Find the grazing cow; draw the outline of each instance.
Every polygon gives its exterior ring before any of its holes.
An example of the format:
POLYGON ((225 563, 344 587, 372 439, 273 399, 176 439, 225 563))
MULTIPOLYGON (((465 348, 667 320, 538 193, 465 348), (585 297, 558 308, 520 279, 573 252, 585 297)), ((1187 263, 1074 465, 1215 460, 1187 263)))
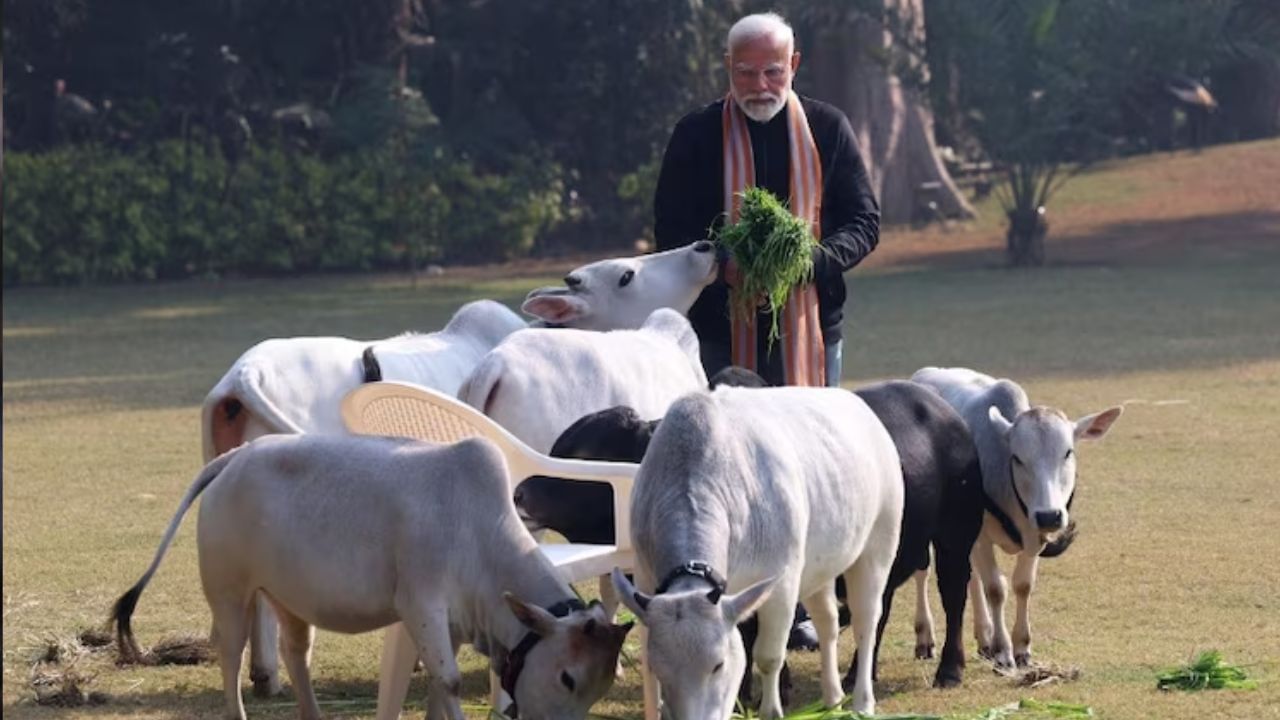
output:
MULTIPOLYGON (((899 545, 884 596, 876 641, 877 652, 890 611, 893 593, 914 571, 927 568, 931 543, 938 557, 937 570, 947 621, 946 642, 933 684, 945 688, 961 683, 964 663, 962 628, 965 594, 970 575, 969 554, 981 526, 983 509, 980 471, 971 435, 961 416, 934 392, 916 383, 894 381, 866 386, 855 390, 884 424, 896 446, 904 473, 904 511, 899 545)), ((529 528, 557 530, 572 542, 601 543, 613 538, 611 489, 604 484, 572 482, 540 476, 523 481, 516 489, 516 507, 529 528)), ((613 407, 582 418, 563 433, 552 448, 551 455, 583 459, 640 462, 660 421, 643 421, 628 407, 613 407)), ((763 387, 763 381, 751 371, 730 366, 712 378, 711 384, 763 387)), ((917 621, 917 658, 932 657, 932 624, 917 621)), ((749 651, 755 630, 754 621, 743 623, 744 643, 749 651)), ((856 680, 855 662, 851 662, 845 681, 847 690, 856 680)), ((741 699, 750 697, 751 674, 745 674, 741 699)), ((844 594, 840 583, 836 594, 844 594)))
POLYGON ((640 327, 655 309, 670 308, 685 315, 704 288, 716 278, 719 267, 714 245, 707 241, 699 241, 683 247, 638 257, 601 260, 575 269, 564 277, 565 287, 546 287, 530 291, 521 309, 548 324, 590 330, 634 329, 640 327))
POLYGON ((994 378, 968 369, 927 367, 916 372, 912 379, 933 388, 962 415, 973 435, 981 466, 986 506, 982 530, 972 552, 974 575, 969 586, 974 618, 975 637, 984 656, 992 658, 999 669, 1029 665, 1031 652, 1031 634, 1028 609, 1040 555, 1061 553, 1074 533, 1069 513, 1076 490, 1075 441, 1102 438, 1123 410, 1118 406, 1071 421, 1060 410, 1043 406, 1032 407, 1024 390, 1011 380, 994 378), (995 545, 1017 556, 1013 577, 1017 614, 1011 643, 1004 621, 1005 582, 994 555, 995 545))
POLYGON ((122 656, 138 656, 130 621, 140 595, 156 570, 187 509, 203 492, 197 534, 201 582, 212 612, 228 717, 244 720, 239 678, 249 608, 259 590, 269 597, 282 623, 284 656, 304 720, 321 717, 308 674, 314 627, 348 633, 365 632, 403 621, 430 676, 427 718, 463 720, 458 694, 462 679, 454 656, 459 643, 470 643, 486 655, 526 718, 582 718, 611 685, 619 652, 629 626, 612 626, 599 606, 584 607, 522 526, 511 502, 504 457, 488 440, 473 439, 445 447, 398 439, 352 436, 282 435, 263 438, 214 460, 201 471, 182 500, 147 571, 112 609, 122 656))
POLYGON ((362 341, 337 337, 298 337, 265 340, 246 351, 206 396, 202 412, 204 462, 261 435, 280 433, 346 433, 340 414, 340 399, 369 378, 367 371, 378 367, 380 379, 412 381, 453 395, 481 357, 509 335, 527 324, 506 306, 488 299, 462 305, 442 331, 426 334, 409 333, 378 341, 362 341))
POLYGON ((699 354, 698 341, 686 317, 669 308, 654 311, 638 330, 619 330, 604 333, 572 329, 530 329, 514 334, 484 357, 459 390, 459 399, 486 414, 537 451, 547 453, 560 433, 582 416, 616 405, 628 405, 647 418, 661 417, 675 397, 707 385, 699 354))
MULTIPOLYGON (((640 592, 615 568, 613 580, 619 597, 649 629, 647 657, 668 709, 677 720, 727 720, 745 667, 744 647, 735 624, 756 611, 760 630, 752 653, 764 679, 760 717, 769 720, 782 715, 779 677, 796 601, 803 597, 821 640, 823 703, 832 707, 843 699, 836 657, 838 628, 834 578, 845 575, 856 643, 871 649, 887 578, 898 541, 903 502, 902 472, 892 439, 864 401, 849 392, 829 388, 721 388, 709 393, 701 390, 677 400, 662 419, 638 472, 632 498, 632 531, 640 592)), ((856 712, 875 711, 869 662, 860 668, 852 699, 856 712)))

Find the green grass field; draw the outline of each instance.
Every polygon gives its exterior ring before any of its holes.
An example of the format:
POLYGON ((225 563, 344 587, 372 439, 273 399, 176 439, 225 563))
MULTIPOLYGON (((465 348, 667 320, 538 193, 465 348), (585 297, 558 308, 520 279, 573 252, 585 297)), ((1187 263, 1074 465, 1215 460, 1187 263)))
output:
MULTIPOLYGON (((877 693, 880 713, 927 712, 961 719, 1025 697, 1088 704, 1103 718, 1280 718, 1280 492, 1280 200, 1179 218, 1149 215, 1169 203, 1168 186, 1202 198, 1199 186, 1143 181, 1218 158, 1221 185, 1239 168, 1231 158, 1247 156, 1273 176, 1280 167, 1280 143, 1272 142, 1185 156, 1142 159, 1084 177, 1073 196, 1081 208, 1123 187, 1112 208, 1049 239, 1055 267, 1018 273, 993 266, 995 232, 964 240, 974 253, 935 262, 951 240, 887 234, 883 247, 922 245, 910 258, 869 264, 850 275, 845 384, 908 375, 922 365, 966 365, 1022 381, 1035 402, 1056 405, 1075 416, 1123 401, 1127 411, 1103 442, 1082 447, 1077 515, 1082 535, 1069 554, 1044 562, 1031 609, 1036 660, 1081 669, 1080 679, 1030 690, 996 674, 975 655, 968 626, 969 664, 964 687, 946 692, 929 689, 935 663, 912 660, 911 589, 902 590, 887 633, 877 693), (1155 689, 1157 673, 1212 647, 1260 681, 1258 690, 1163 694, 1155 689), (1116 235, 1141 237, 1151 252, 1128 251, 1111 263, 1102 249, 1116 235)), ((353 277, 6 291, 4 299, 3 552, 4 566, 3 713, 12 718, 218 717, 223 703, 217 667, 116 668, 109 652, 86 654, 75 664, 110 701, 81 708, 45 708, 33 703, 32 668, 48 644, 103 622, 114 599, 138 578, 200 462, 198 403, 240 352, 265 337, 316 334, 383 337, 408 329, 435 329, 465 300, 487 296, 514 305, 530 287, 555 281, 557 270, 541 278, 430 281, 414 289, 403 279, 353 277)), ((193 524, 189 519, 139 606, 134 622, 144 646, 176 632, 206 633, 209 621, 196 571, 193 524)), ((372 717, 380 635, 349 637, 319 632, 313 669, 323 708, 334 716, 372 717)), ((595 710, 604 716, 640 718, 638 676, 632 671, 595 710)), ((816 654, 791 655, 800 705, 818 698, 816 654)), ((464 650, 465 694, 479 718, 487 681, 476 656, 464 650)), ((293 717, 297 712, 289 695, 268 701, 246 698, 249 717, 293 717)), ((424 683, 416 676, 410 699, 420 709, 424 683)))

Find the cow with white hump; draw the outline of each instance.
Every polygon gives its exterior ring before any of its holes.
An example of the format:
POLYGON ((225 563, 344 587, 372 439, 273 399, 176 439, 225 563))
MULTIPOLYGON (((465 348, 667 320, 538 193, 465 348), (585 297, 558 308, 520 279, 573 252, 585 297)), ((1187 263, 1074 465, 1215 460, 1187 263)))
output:
MULTIPOLYGON (((822 701, 830 708, 844 699, 837 663, 838 618, 833 579, 844 576, 857 647, 871 654, 883 595, 898 543, 903 507, 903 476, 893 439, 864 401, 843 389, 798 387, 755 389, 724 387, 685 395, 672 405, 657 428, 638 472, 632 496, 632 536, 636 551, 638 591, 616 568, 612 580, 621 599, 648 629, 647 658, 668 714, 678 720, 725 720, 731 716, 746 657, 736 624, 755 612, 760 624, 753 655, 762 676, 761 719, 770 720, 782 716, 779 677, 797 599, 804 599, 820 638, 822 701)), ((859 664, 852 705, 858 712, 874 712, 870 662, 859 664)))
POLYGON ((564 287, 545 287, 530 291, 521 309, 549 325, 592 330, 634 329, 640 327, 655 309, 670 308, 685 315, 705 287, 716 279, 719 267, 715 245, 708 241, 699 241, 672 250, 628 258, 605 259, 574 269, 564 277, 564 287))
POLYGON ((267 339, 244 352, 207 395, 202 410, 202 433, 204 462, 261 435, 286 433, 346 433, 339 410, 342 397, 370 378, 415 382, 452 395, 483 356, 510 334, 527 326, 520 316, 505 306, 489 299, 463 304, 442 330, 430 333, 408 333, 381 340, 367 341, 338 337, 299 337, 267 339))
POLYGON ((698 340, 686 317, 672 309, 663 308, 653 311, 638 329, 600 332, 562 328, 530 329, 514 334, 484 357, 458 391, 458 398, 487 415, 538 452, 548 453, 559 435, 582 416, 617 405, 628 405, 646 419, 660 418, 674 400, 687 392, 706 387, 707 381, 700 357, 698 340))
POLYGON ((1025 390, 1012 380, 995 378, 970 369, 927 367, 917 371, 911 379, 934 389, 964 418, 973 436, 981 468, 986 510, 981 531, 971 556, 974 573, 970 581, 970 598, 974 619, 974 634, 982 655, 993 659, 997 668, 1005 670, 1028 665, 1031 657, 1029 602, 1035 583, 1039 556, 1063 553, 1075 533, 1070 513, 1077 488, 1076 441, 1101 439, 1124 410, 1119 406, 1071 420, 1057 408, 1031 405, 1025 390), (1013 587, 1017 602, 1012 640, 1004 623, 1005 579, 995 559, 994 547, 1017 556, 1013 576, 1013 587))
POLYGON ((507 467, 500 451, 487 440, 473 439, 446 446, 389 438, 323 435, 282 435, 262 438, 217 458, 199 473, 182 500, 147 571, 113 608, 122 658, 139 656, 130 621, 141 593, 155 573, 186 511, 202 493, 197 538, 201 582, 212 613, 228 718, 245 718, 239 679, 250 608, 259 590, 270 599, 282 625, 282 650, 304 720, 321 717, 309 676, 314 627, 345 633, 367 632, 400 621, 408 629, 429 677, 428 719, 464 720, 460 699, 461 676, 455 657, 459 644, 470 643, 487 656, 524 718, 539 720, 579 720, 613 683, 616 660, 630 625, 612 625, 599 605, 584 606, 519 521, 510 496, 507 467))

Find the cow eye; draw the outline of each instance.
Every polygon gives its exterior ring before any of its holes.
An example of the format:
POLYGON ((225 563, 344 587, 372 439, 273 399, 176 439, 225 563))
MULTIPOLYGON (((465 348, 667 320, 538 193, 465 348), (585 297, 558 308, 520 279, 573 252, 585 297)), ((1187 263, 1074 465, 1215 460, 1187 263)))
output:
POLYGON ((1064 458, 1064 460, 1069 459, 1073 456, 1074 452, 1072 448, 1068 448, 1065 453, 1064 458))
POLYGON ((560 680, 565 687, 571 692, 574 691, 576 684, 573 678, 565 671, 561 671, 560 680))
POLYGON ((1012 459, 1012 460, 1016 465, 1021 466, 1024 464, 1022 460, 1017 456, 1013 454, 1012 459))
POLYGON ((627 270, 621 275, 619 282, 619 287, 625 287, 630 284, 633 279, 635 274, 634 270, 627 270))
POLYGON ((719 673, 723 668, 724 663, 720 662, 713 668, 712 673, 713 674, 719 673))

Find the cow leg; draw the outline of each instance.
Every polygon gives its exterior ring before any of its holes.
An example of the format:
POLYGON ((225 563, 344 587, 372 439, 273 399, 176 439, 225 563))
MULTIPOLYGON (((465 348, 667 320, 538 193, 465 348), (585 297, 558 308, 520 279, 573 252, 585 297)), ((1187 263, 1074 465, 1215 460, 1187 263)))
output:
POLYGON ((757 612, 758 633, 753 650, 754 662, 760 671, 762 688, 759 716, 762 720, 773 720, 784 715, 780 691, 781 668, 785 659, 787 639, 794 616, 797 591, 793 585, 787 588, 775 587, 771 596, 757 612))
MULTIPOLYGON (((426 704, 426 720, 448 720, 449 707, 446 698, 435 692, 429 692, 426 704)), ((495 700, 491 697, 491 716, 500 709, 495 700)), ((460 644, 456 641, 452 641, 453 656, 456 657, 460 644)), ((493 674, 492 669, 489 673, 493 674)))
POLYGON ((973 569, 981 579, 982 593, 990 607, 990 642, 987 653, 993 659, 997 670, 1007 670, 1013 668, 1013 661, 1011 643, 1004 621, 1003 613, 1006 594, 1006 586, 1005 579, 996 561, 993 543, 981 537, 974 545, 972 552, 973 569))
MULTIPOLYGON (((845 573, 847 604, 849 608, 856 647, 861 656, 871 655, 874 660, 874 641, 882 613, 882 606, 893 554, 896 548, 888 548, 886 552, 874 552, 885 548, 874 547, 869 543, 862 555, 845 573)), ((875 708, 872 675, 873 662, 857 662, 856 673, 852 694, 854 711, 869 715, 874 714, 875 708)))
POLYGON ((396 623, 384 629, 384 641, 380 668, 376 720, 397 720, 403 707, 408 690, 414 665, 419 654, 412 638, 402 623, 396 623))
POLYGON ((206 592, 213 617, 213 631, 210 635, 216 639, 219 664, 221 668, 226 706, 224 716, 230 720, 245 720, 245 712, 239 682, 245 644, 248 640, 250 627, 249 608, 241 598, 232 593, 221 594, 216 598, 206 592))
POLYGON ((1013 575, 1013 582, 1016 601, 1016 617, 1013 632, 1013 643, 1014 661, 1018 667, 1024 667, 1030 664, 1031 648, 1031 632, 1029 618, 1029 599, 1034 587, 1038 565, 1038 552, 1025 550, 1018 554, 1013 575))
POLYGON ((275 606, 276 615, 280 623, 283 659, 289 674, 298 703, 301 720, 320 720, 321 716, 311 679, 309 667, 314 639, 314 627, 291 613, 287 609, 275 606))
POLYGON ((946 622, 945 638, 940 661, 934 678, 934 687, 943 688, 958 686, 962 682, 965 654, 963 643, 963 620, 966 598, 966 591, 971 573, 968 554, 956 548, 941 544, 935 547, 935 564, 946 622))
POLYGON ((440 604, 405 603, 406 607, 400 608, 402 623, 414 642, 429 678, 428 686, 429 698, 436 696, 444 707, 447 720, 465 720, 460 704, 461 674, 456 662, 449 626, 447 608, 440 604))
POLYGON ((821 656, 821 685, 823 696, 823 702, 826 707, 833 707, 839 704, 844 695, 838 672, 837 640, 839 631, 838 612, 833 583, 826 583, 823 589, 803 600, 817 631, 821 656))
POLYGON ((934 656, 935 646, 934 621, 928 599, 928 567, 917 570, 914 575, 916 592, 916 607, 914 627, 916 638, 915 655, 916 659, 929 659, 934 656))
POLYGON ((252 633, 250 645, 250 677, 253 682, 255 696, 264 698, 278 695, 282 691, 278 666, 278 623, 270 603, 261 592, 255 594, 252 619, 252 633))

